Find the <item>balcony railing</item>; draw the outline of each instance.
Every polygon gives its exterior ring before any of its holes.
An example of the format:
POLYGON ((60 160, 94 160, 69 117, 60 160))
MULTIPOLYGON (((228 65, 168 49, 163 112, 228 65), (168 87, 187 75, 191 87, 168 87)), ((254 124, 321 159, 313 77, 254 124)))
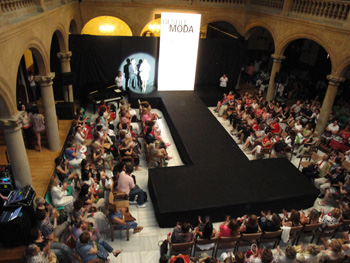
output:
POLYGON ((270 8, 282 10, 283 8, 284 0, 250 0, 250 3, 255 5, 267 8, 270 8))
POLYGON ((310 0, 293 0, 291 11, 292 13, 308 15, 315 17, 330 19, 337 20, 341 20, 343 21, 347 19, 350 7, 350 2, 342 1, 328 1, 322 0, 324 1, 310 0))
POLYGON ((30 7, 35 5, 35 1, 33 0, 0 0, 1 6, 1 10, 4 14, 5 13, 13 11, 30 7))
MULTIPOLYGON (((322 0, 80 0, 83 2, 93 1, 97 6, 99 2, 123 3, 127 8, 128 4, 133 5, 134 3, 150 5, 161 5, 165 6, 169 5, 186 6, 197 9, 204 8, 212 8, 232 10, 239 9, 247 12, 251 11, 277 15, 298 17, 296 18, 309 21, 313 19, 318 22, 331 24, 335 26, 346 23, 350 25, 349 19, 350 1, 322 0)), ((38 11, 42 13, 46 9, 53 9, 70 2, 79 0, 0 0, 1 5, 0 16, 6 16, 9 23, 16 13, 36 15, 38 11)), ((19 16, 12 21, 18 21, 19 16)), ((22 16, 24 20, 26 18, 22 16)))
POLYGON ((244 4, 245 2, 245 0, 200 0, 201 3, 206 3, 223 4, 244 4))

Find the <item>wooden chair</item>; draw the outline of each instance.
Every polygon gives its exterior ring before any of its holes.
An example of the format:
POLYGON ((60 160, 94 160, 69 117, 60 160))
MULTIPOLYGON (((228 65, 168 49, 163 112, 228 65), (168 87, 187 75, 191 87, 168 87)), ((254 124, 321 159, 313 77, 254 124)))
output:
POLYGON ((318 161, 321 157, 318 155, 317 154, 321 141, 320 140, 316 142, 316 144, 310 147, 308 152, 307 152, 303 155, 301 156, 300 161, 298 168, 299 170, 300 164, 301 163, 303 158, 309 158, 309 162, 312 158, 314 162, 315 161, 318 161), (317 157, 319 158, 317 159, 313 159, 312 156, 317 157), (315 154, 317 155, 314 155, 315 154))
POLYGON ((195 239, 194 243, 193 256, 195 256, 195 253, 198 251, 202 252, 207 251, 213 250, 212 255, 213 256, 214 256, 215 248, 218 237, 216 236, 209 239, 202 239, 198 237, 195 239), (202 249, 197 245, 211 245, 209 244, 213 244, 213 247, 212 247, 208 249, 202 249))
POLYGON ((292 147, 290 146, 285 147, 283 151, 282 152, 282 156, 285 157, 286 157, 286 154, 289 153, 290 155, 289 161, 293 160, 292 159, 295 146, 295 143, 292 147))
POLYGON ((290 231, 289 240, 290 242, 291 240, 293 245, 296 241, 299 235, 303 228, 302 224, 301 226, 291 227, 290 231))
POLYGON ((326 237, 333 238, 335 235, 337 231, 342 225, 342 223, 337 223, 339 224, 331 225, 330 225, 324 228, 323 227, 321 231, 317 231, 319 232, 318 238, 316 244, 320 244, 319 243, 321 239, 321 238, 326 237))
POLYGON ((260 157, 263 158, 265 158, 263 157, 267 154, 269 159, 270 158, 271 158, 272 149, 273 147, 269 148, 262 148, 260 153, 260 157))
POLYGON ((114 230, 126 231, 126 240, 129 241, 129 231, 130 229, 128 224, 126 222, 126 228, 124 229, 117 229, 115 228, 117 225, 113 223, 110 219, 108 215, 107 214, 107 219, 110 225, 111 239, 111 241, 114 241, 114 230))
POLYGON ((259 242, 259 246, 262 243, 270 243, 274 242, 273 248, 276 248, 277 244, 278 246, 281 238, 282 232, 282 230, 277 230, 279 231, 269 232, 264 232, 261 237, 259 242))
POLYGON ((284 140, 288 135, 288 133, 283 130, 282 129, 281 136, 283 139, 284 140))
POLYGON ((307 224, 303 227, 302 231, 300 231, 299 235, 296 240, 294 244, 292 245, 298 245, 299 241, 301 237, 312 237, 310 243, 313 243, 315 237, 317 233, 319 228, 321 227, 322 223, 319 223, 315 224, 307 224))
MULTIPOLYGON (((174 244, 169 241, 169 256, 175 255, 179 254, 188 255, 190 256, 192 253, 194 242, 195 241, 193 241, 186 243, 174 243, 174 244)), ((169 238, 168 240, 170 240, 169 238)))
POLYGON ((339 151, 339 155, 341 158, 341 159, 342 164, 345 160, 345 156, 344 153, 340 152, 339 151))
POLYGON ((238 248, 239 241, 241 237, 241 235, 236 235, 238 236, 226 237, 218 237, 216 244, 214 256, 215 259, 217 256, 218 249, 232 249, 233 253, 236 253, 238 248))
POLYGON ((348 161, 344 161, 343 160, 342 165, 346 170, 348 172, 350 172, 350 163, 348 161))
POLYGON ((257 233, 249 234, 244 234, 244 232, 241 236, 237 250, 238 252, 239 247, 242 246, 250 246, 254 243, 257 243, 255 244, 259 245, 260 239, 263 233, 261 232, 257 233))
POLYGON ((303 155, 300 157, 299 166, 298 164, 298 169, 299 169, 301 165, 303 169, 304 168, 305 168, 311 165, 311 164, 316 162, 320 160, 321 158, 317 153, 313 153, 310 155, 303 155), (308 159, 308 161, 303 161, 303 159, 308 159))

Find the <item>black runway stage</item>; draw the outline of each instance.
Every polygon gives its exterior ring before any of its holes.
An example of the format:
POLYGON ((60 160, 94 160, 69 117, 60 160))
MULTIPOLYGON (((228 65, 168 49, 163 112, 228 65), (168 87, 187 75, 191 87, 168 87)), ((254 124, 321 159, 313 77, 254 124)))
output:
MULTIPOLYGON (((274 212, 281 212, 282 207, 288 210, 306 208, 311 207, 319 192, 286 158, 249 161, 244 154, 198 96, 195 92, 182 92, 157 92, 141 99, 147 99, 153 107, 161 110, 168 124, 180 155, 185 165, 178 167, 160 168, 150 169, 148 185, 156 216, 160 227, 172 227, 179 221, 195 222, 198 216, 210 215, 214 221, 223 221, 225 215, 240 216, 251 213, 260 214, 260 210, 270 210, 274 212)), ((131 95, 131 100, 135 101, 137 95, 131 95)))

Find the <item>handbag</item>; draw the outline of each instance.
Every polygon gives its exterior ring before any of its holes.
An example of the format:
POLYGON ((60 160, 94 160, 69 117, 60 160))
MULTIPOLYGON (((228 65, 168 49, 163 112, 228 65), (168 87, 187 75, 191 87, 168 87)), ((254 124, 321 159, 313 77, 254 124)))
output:
POLYGON ((168 251, 168 240, 166 239, 164 240, 162 242, 162 240, 158 242, 158 246, 160 247, 160 255, 161 257, 167 255, 168 251))

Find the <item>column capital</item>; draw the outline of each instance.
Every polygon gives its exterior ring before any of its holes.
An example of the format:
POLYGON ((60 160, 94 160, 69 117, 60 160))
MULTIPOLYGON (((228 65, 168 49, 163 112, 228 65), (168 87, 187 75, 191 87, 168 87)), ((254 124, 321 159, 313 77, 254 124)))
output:
POLYGON ((274 54, 272 54, 271 57, 272 57, 274 62, 276 62, 281 63, 286 57, 282 55, 274 54))
POLYGON ((327 75, 327 80, 329 80, 329 84, 331 85, 338 86, 341 85, 339 84, 345 81, 345 78, 343 77, 339 77, 331 75, 327 75))
POLYGON ((22 128, 22 121, 24 117, 25 113, 24 111, 19 111, 18 113, 9 119, 0 119, 0 129, 4 130, 5 131, 16 131, 22 128))
POLYGON ((72 53, 70 50, 69 52, 63 53, 57 53, 57 57, 59 58, 61 62, 70 61, 71 55, 72 57, 72 53))
POLYGON ((53 84, 52 80, 55 78, 55 74, 56 73, 52 72, 50 73, 46 76, 35 76, 35 82, 38 82, 41 87, 51 86, 53 84))

